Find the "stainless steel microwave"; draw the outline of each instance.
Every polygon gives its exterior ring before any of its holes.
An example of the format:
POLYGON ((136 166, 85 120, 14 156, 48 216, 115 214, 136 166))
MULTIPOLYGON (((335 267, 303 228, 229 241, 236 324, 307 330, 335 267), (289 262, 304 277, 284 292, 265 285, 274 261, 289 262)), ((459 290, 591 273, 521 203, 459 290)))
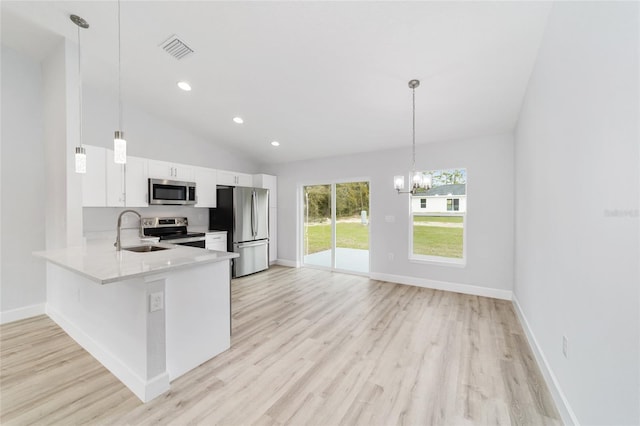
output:
POLYGON ((196 194, 196 184, 193 182, 188 182, 158 179, 153 179, 149 178, 149 205, 191 205, 196 204, 197 199, 196 194))

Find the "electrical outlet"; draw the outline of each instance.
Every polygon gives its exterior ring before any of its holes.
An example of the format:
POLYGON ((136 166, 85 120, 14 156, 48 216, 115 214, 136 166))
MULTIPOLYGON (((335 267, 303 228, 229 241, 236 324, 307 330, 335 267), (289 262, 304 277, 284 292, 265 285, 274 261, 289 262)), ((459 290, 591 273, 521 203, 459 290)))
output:
POLYGON ((393 261, 394 259, 394 253, 388 253, 388 259, 389 261, 393 261))
POLYGON ((156 292, 158 293, 154 293, 150 294, 149 299, 149 312, 153 312, 158 311, 163 309, 164 305, 164 296, 163 292, 156 292))
POLYGON ((563 336, 562 339, 562 352, 564 356, 564 357, 568 359, 568 340, 566 336, 563 336))

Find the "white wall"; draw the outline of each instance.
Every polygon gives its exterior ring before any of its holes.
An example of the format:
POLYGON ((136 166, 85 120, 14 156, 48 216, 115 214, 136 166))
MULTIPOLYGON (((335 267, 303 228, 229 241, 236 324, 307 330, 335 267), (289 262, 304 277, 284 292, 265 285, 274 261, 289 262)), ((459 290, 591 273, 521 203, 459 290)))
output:
POLYGON ((43 131, 43 107, 42 76, 40 64, 2 45, 2 68, 1 87, 2 95, 1 138, 1 216, 0 247, 1 251, 0 300, 0 323, 44 312, 45 293, 45 268, 43 263, 32 256, 31 251, 45 249, 45 190, 44 186, 45 166, 43 131))
POLYGON ((639 290, 640 286, 639 257, 639 107, 638 26, 639 4, 606 2, 581 3, 561 2, 554 5, 523 106, 516 133, 516 236, 515 297, 541 359, 545 358, 548 376, 555 376, 557 402, 564 397, 567 407, 560 405, 567 423, 596 424, 640 424, 639 290), (562 356, 562 335, 568 336, 568 360, 562 356))
POLYGON ((510 134, 462 141, 418 145, 416 163, 420 168, 432 170, 437 169, 466 168, 468 177, 467 250, 467 262, 465 268, 408 262, 409 239, 410 196, 398 195, 393 188, 393 175, 407 174, 411 161, 411 149, 374 152, 365 154, 284 164, 272 167, 272 173, 278 175, 278 258, 288 263, 300 261, 298 250, 299 244, 298 196, 300 184, 328 183, 338 179, 370 179, 370 210, 371 236, 370 243, 371 271, 373 277, 423 285, 433 285, 441 282, 468 285, 460 291, 474 291, 498 297, 510 297, 513 279, 513 139, 510 134), (393 216, 394 223, 385 222, 385 216, 393 216), (394 253, 394 260, 389 260, 389 253, 394 253))
MULTIPOLYGON (((123 128, 126 137, 128 155, 200 166, 249 173, 257 172, 257 164, 242 153, 228 148, 219 141, 211 141, 163 119, 149 114, 135 106, 127 103, 125 96, 123 108, 123 128)), ((91 87, 86 87, 84 91, 83 111, 86 127, 84 132, 86 144, 113 149, 113 134, 118 126, 118 107, 117 98, 99 91, 91 87)))

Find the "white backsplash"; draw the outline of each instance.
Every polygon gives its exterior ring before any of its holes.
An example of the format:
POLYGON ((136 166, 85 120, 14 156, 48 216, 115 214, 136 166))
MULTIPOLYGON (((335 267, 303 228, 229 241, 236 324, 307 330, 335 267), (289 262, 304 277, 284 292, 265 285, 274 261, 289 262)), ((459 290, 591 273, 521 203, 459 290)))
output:
MULTIPOLYGON (((119 214, 127 208, 120 208, 98 207, 93 208, 85 207, 83 210, 83 231, 85 238, 89 239, 102 238, 115 238, 117 221, 119 214)), ((188 217, 189 228, 208 229, 209 215, 209 209, 181 206, 153 206, 141 208, 131 208, 145 217, 188 217)), ((131 230, 137 232, 140 225, 138 218, 133 214, 125 214, 122 219, 123 223, 122 229, 126 231, 131 230)))

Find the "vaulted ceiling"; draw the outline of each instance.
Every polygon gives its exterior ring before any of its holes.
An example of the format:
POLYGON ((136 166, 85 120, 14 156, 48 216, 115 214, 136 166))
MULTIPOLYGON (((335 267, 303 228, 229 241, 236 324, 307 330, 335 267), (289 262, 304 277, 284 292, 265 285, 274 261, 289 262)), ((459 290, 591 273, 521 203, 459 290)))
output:
MULTIPOLYGON (((121 5, 122 21, 122 79, 124 100, 217 143, 227 145, 261 162, 280 162, 411 146, 411 91, 406 84, 413 78, 422 81, 416 92, 416 138, 417 144, 513 131, 544 30, 551 3, 541 2, 305 2, 123 1, 121 5), (158 46, 174 33, 195 51, 183 60, 172 58, 158 46), (175 84, 184 79, 194 87, 190 93, 179 90, 175 84), (244 118, 244 125, 233 123, 235 115, 244 118), (275 139, 282 144, 276 149, 269 144, 275 139)), ((82 32, 83 76, 85 83, 105 93, 117 92, 117 2, 109 1, 58 2, 2 1, 2 43, 41 61, 62 36, 77 41, 77 28, 69 19, 70 14, 78 14, 92 25, 82 32)))

